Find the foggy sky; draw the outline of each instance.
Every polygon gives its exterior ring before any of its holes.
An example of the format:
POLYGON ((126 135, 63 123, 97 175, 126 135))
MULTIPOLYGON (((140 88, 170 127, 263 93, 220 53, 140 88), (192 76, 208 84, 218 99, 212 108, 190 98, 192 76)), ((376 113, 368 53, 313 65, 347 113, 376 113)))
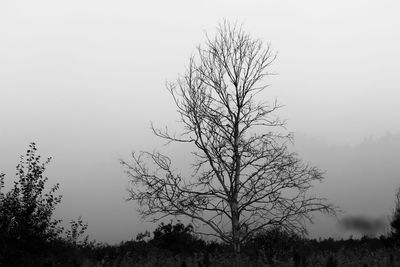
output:
MULTIPOLYGON (((397 13, 400 5, 395 1, 176 1, 97 1, 91 0, 49 1, 31 1, 3 0, 0 4, 0 172, 6 173, 7 184, 11 184, 19 156, 25 152, 30 141, 35 141, 42 157, 52 156, 53 160, 48 169, 49 185, 60 181, 60 192, 64 197, 56 212, 59 217, 68 221, 82 215, 84 220, 88 221, 91 238, 112 243, 132 238, 139 232, 154 226, 142 223, 137 216, 134 203, 126 203, 128 180, 118 162, 120 158, 128 159, 132 150, 168 149, 182 167, 187 157, 182 147, 164 148, 162 142, 150 134, 150 120, 160 127, 167 125, 174 129, 177 119, 176 109, 165 87, 165 82, 174 80, 184 71, 195 48, 205 40, 205 32, 212 36, 214 29, 224 18, 244 24, 244 29, 256 38, 260 38, 278 52, 278 57, 270 71, 280 74, 267 78, 266 83, 271 84, 262 96, 267 100, 276 98, 285 106, 279 114, 288 120, 287 129, 298 134, 297 147, 305 159, 325 170, 327 179, 315 189, 348 212, 376 215, 388 214, 393 206, 395 188, 399 183, 398 155, 400 140, 396 134, 400 132, 399 78, 400 60, 400 18, 397 13)), ((326 226, 335 222, 329 219, 322 219, 309 229, 314 236, 338 236, 337 229, 326 226)))

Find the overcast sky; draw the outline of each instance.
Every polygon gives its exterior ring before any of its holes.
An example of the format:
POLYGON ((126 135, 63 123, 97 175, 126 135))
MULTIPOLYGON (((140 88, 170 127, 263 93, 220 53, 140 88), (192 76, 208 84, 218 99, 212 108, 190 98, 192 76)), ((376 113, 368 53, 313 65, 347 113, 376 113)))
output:
MULTIPOLYGON (((162 142, 152 136, 149 127, 151 120, 157 125, 174 127, 177 117, 172 100, 165 88, 166 81, 173 81, 183 72, 197 45, 204 42, 206 32, 212 35, 215 28, 224 18, 244 24, 244 29, 254 37, 259 38, 278 52, 278 58, 270 70, 279 74, 265 81, 271 85, 263 96, 270 99, 276 98, 285 106, 280 115, 287 119, 289 131, 319 137, 334 146, 355 146, 367 138, 378 139, 390 133, 400 133, 399 77, 400 61, 400 21, 398 1, 381 0, 377 1, 230 1, 108 1, 100 0, 38 1, 1 0, 0 5, 0 171, 5 172, 10 185, 19 156, 28 148, 29 142, 36 141, 40 155, 54 157, 48 169, 49 183, 60 182, 64 198, 56 214, 67 220, 81 216, 89 222, 89 231, 93 239, 112 243, 132 238, 140 231, 147 229, 137 217, 134 203, 125 203, 128 180, 118 162, 120 158, 128 159, 132 150, 150 150, 162 148, 162 142)), ((331 184, 336 185, 332 197, 340 199, 342 180, 329 176, 331 184)), ((318 152, 301 145, 302 153, 318 160, 318 152)), ((391 208, 388 197, 383 204, 386 213, 391 208)), ((363 180, 361 176, 351 178, 354 185, 363 180)), ((326 165, 335 173, 341 166, 326 165)), ((317 234, 335 235, 327 229, 317 234)), ((394 183, 392 178, 390 186, 393 190, 394 183)))

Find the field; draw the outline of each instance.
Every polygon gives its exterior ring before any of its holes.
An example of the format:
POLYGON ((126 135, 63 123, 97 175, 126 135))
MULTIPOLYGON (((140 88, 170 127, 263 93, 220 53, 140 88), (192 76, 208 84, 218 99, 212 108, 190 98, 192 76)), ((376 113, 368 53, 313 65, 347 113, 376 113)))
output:
MULTIPOLYGON (((173 267, 194 266, 199 267, 222 266, 231 267, 237 264, 236 259, 229 246, 218 243, 204 241, 191 233, 161 231, 156 237, 146 240, 142 236, 135 240, 124 242, 114 246, 92 242, 84 245, 71 245, 61 241, 54 243, 50 246, 43 246, 40 250, 32 251, 22 250, 21 247, 8 252, 7 258, 3 258, 4 266, 28 266, 65 267, 69 266, 94 267, 126 267, 130 266, 147 267, 157 266, 173 267)), ((274 230, 257 237, 243 245, 241 254, 238 261, 239 266, 257 267, 266 266, 299 266, 325 266, 329 267, 340 266, 360 266, 364 267, 381 266, 400 266, 400 247, 398 242, 388 237, 339 240, 328 239, 320 240, 313 240, 301 238, 274 230)))

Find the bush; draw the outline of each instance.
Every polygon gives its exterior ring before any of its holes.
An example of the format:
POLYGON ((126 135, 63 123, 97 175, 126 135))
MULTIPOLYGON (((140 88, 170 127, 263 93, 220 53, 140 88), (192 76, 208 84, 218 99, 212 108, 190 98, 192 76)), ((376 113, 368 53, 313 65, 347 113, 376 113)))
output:
POLYGON ((181 253, 186 254, 192 253, 200 250, 205 247, 205 242, 194 235, 193 226, 190 224, 186 226, 183 223, 179 222, 175 224, 170 223, 168 224, 161 223, 153 232, 153 238, 148 242, 158 248, 163 249, 170 251, 175 254, 181 253))
POLYGON ((244 245, 244 253, 248 254, 249 256, 258 258, 261 257, 265 257, 268 262, 272 264, 273 259, 286 260, 294 255, 295 257, 298 253, 296 251, 299 247, 303 247, 302 239, 298 235, 290 233, 284 231, 279 228, 273 228, 268 230, 260 232, 252 238, 253 239, 244 245))
POLYGON ((56 184, 45 193, 45 185, 48 179, 43 175, 47 164, 50 162, 51 158, 41 163, 41 157, 36 155, 36 147, 35 143, 31 143, 25 155, 21 156, 19 164, 16 167, 17 171, 16 173, 17 179, 10 191, 4 194, 1 191, 4 187, 4 174, 0 175, 0 248, 1 257, 4 261, 8 258, 18 258, 22 253, 30 255, 36 255, 42 253, 49 242, 57 239, 63 230, 59 225, 60 221, 52 219, 53 212, 61 200, 61 196, 55 194, 60 185, 56 184))

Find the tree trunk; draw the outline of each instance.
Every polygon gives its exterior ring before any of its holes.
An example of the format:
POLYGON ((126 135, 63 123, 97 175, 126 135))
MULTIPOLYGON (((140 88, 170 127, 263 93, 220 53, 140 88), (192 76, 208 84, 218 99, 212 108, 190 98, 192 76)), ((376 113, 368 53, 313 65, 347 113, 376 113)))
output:
POLYGON ((239 223, 239 216, 237 207, 237 203, 233 203, 232 206, 232 241, 233 249, 235 256, 235 266, 238 267, 240 266, 240 250, 241 248, 239 232, 240 228, 239 223))
POLYGON ((239 267, 240 263, 240 227, 239 222, 238 199, 238 191, 240 179, 240 164, 239 141, 239 128, 240 106, 239 101, 237 102, 238 110, 234 123, 234 133, 233 131, 234 139, 234 147, 233 145, 234 152, 234 165, 235 167, 234 178, 232 186, 233 193, 232 196, 232 207, 231 205, 232 213, 232 231, 233 245, 235 256, 235 263, 236 267, 239 267))

